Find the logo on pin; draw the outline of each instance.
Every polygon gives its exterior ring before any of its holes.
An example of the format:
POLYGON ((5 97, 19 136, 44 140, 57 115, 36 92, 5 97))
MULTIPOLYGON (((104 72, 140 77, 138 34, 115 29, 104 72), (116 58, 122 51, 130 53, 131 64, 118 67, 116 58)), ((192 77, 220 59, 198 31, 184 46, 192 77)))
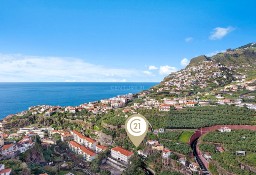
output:
POLYGON ((126 120, 125 127, 126 131, 130 139, 135 146, 138 147, 142 141, 145 137, 147 133, 148 129, 148 123, 147 119, 143 116, 139 114, 135 114, 131 116, 126 120))

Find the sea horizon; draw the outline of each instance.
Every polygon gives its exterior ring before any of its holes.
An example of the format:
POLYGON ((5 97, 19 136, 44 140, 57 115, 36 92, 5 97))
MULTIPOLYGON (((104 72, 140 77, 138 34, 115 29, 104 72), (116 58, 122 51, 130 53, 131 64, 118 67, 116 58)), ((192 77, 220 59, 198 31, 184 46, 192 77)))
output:
POLYGON ((81 104, 91 102, 126 94, 131 93, 135 94, 148 89, 153 86, 160 82, 0 82, 0 119, 2 119, 9 115, 18 113, 22 111, 26 110, 31 106, 43 105, 62 106, 77 106, 81 104))

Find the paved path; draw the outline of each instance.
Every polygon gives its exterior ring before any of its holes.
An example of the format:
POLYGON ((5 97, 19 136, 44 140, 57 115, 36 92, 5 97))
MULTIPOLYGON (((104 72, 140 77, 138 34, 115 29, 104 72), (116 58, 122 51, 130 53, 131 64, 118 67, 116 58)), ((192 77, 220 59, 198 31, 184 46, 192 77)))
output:
POLYGON ((193 143, 192 141, 191 147, 193 151, 193 155, 195 156, 196 160, 198 163, 203 173, 203 175, 210 175, 210 172, 209 174, 208 170, 201 159, 197 152, 196 147, 198 139, 196 139, 193 143))

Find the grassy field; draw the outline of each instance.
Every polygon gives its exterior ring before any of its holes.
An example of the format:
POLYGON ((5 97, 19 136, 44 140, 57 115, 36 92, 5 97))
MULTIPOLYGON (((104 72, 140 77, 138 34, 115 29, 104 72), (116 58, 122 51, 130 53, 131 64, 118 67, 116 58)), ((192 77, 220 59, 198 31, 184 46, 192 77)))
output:
POLYGON ((193 134, 195 132, 189 131, 186 131, 182 132, 182 133, 179 137, 178 141, 184 143, 189 143, 190 138, 193 134))
POLYGON ((241 158, 243 162, 244 162, 250 165, 251 166, 252 166, 256 167, 256 153, 248 153, 245 157, 241 158))

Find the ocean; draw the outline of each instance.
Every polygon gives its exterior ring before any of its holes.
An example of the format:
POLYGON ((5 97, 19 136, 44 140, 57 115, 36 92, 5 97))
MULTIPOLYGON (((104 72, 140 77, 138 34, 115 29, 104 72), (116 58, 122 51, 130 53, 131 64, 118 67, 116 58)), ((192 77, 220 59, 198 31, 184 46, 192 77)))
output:
POLYGON ((84 83, 0 83, 0 119, 2 119, 8 115, 17 113, 26 110, 31 106, 47 104, 46 105, 73 106, 77 106, 77 105, 90 102, 113 97, 118 95, 122 95, 130 93, 134 94, 139 92, 143 90, 146 90, 159 83, 147 82, 111 83, 101 83, 88 82, 84 83))

